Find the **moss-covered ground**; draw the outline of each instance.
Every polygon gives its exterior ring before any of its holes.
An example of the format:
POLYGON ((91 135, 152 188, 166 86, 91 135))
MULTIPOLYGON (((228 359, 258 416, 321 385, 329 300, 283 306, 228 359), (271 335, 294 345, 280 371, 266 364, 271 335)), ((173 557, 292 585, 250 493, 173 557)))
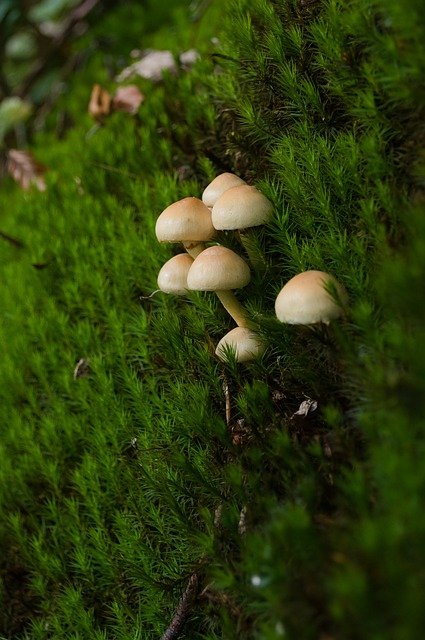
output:
MULTIPOLYGON (((172 12, 130 1, 108 11, 78 45, 86 51, 85 68, 77 71, 30 148, 48 167, 46 192, 23 192, 7 178, 2 183, 1 231, 22 241, 21 247, 0 238, 0 637, 19 640, 76 639, 157 640, 166 631, 191 576, 198 575, 200 587, 189 608, 181 639, 419 640, 425 627, 425 467, 424 200, 425 24, 420 0, 254 0, 212 1, 195 22, 186 3, 172 3, 172 12), (214 355, 215 344, 234 325, 212 295, 191 293, 181 299, 154 292, 159 267, 180 248, 158 244, 154 231, 156 218, 168 204, 187 195, 199 196, 210 180, 221 171, 233 171, 262 190, 274 205, 274 221, 249 237, 257 259, 251 284, 237 294, 268 347, 262 359, 250 364, 220 363, 214 355), (94 81, 114 90, 113 75, 129 62, 129 50, 141 46, 182 51, 195 46, 203 56, 192 70, 166 76, 160 84, 136 80, 146 97, 137 117, 116 112, 95 129, 86 108, 94 81), (287 279, 307 268, 332 272, 349 292, 349 313, 344 320, 312 329, 281 325, 274 315, 274 298, 287 279), (318 403, 307 416, 295 414, 306 398, 318 403), (58 138, 57 125, 64 113, 73 126, 58 138), (86 361, 85 375, 73 375, 80 358, 86 361)), ((237 239, 227 232, 218 241, 243 253, 237 239)))

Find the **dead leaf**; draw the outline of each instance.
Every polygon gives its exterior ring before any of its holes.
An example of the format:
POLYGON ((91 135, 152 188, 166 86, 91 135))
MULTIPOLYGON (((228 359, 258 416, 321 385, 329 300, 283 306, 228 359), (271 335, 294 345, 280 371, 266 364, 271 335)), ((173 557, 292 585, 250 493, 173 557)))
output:
POLYGON ((216 528, 220 528, 222 515, 223 508, 223 504, 219 504, 214 511, 214 525, 216 528))
POLYGON ((96 121, 101 122, 105 116, 109 115, 111 108, 111 97, 108 91, 102 88, 99 84, 95 84, 93 87, 89 102, 88 111, 89 113, 96 121))
POLYGON ((294 413, 292 417, 299 416, 305 417, 310 413, 316 410, 318 405, 318 401, 308 398, 301 403, 298 410, 294 413))
POLYGON ((116 78, 116 82, 122 82, 134 76, 139 76, 143 78, 158 82, 162 80, 163 72, 166 71, 173 73, 177 73, 177 66, 174 57, 170 51, 166 50, 146 50, 142 58, 124 69, 116 78))
POLYGON ((73 374, 74 381, 75 380, 79 378, 85 377, 89 374, 90 370, 88 359, 82 358, 77 362, 73 374))
POLYGON ((222 385, 224 393, 225 399, 225 414, 226 424, 228 427, 230 422, 231 416, 231 401, 229 387, 227 380, 225 380, 222 385))
POLYGON ((193 49, 184 52, 178 57, 183 68, 186 70, 190 69, 190 67, 194 65, 199 58, 200 60, 200 55, 197 50, 193 49))
POLYGON ((112 99, 112 105, 115 110, 122 111, 134 115, 137 113, 141 104, 145 98, 137 86, 133 85, 129 85, 127 86, 119 87, 116 91, 112 99))
POLYGON ((25 190, 29 189, 31 185, 35 185, 39 191, 46 191, 46 186, 44 176, 46 169, 44 166, 37 162, 29 151, 10 149, 8 152, 7 169, 12 178, 25 190))
POLYGON ((236 421, 236 424, 231 427, 232 444, 236 446, 243 446, 250 440, 252 436, 252 432, 242 417, 236 421))
POLYGON ((240 516, 238 524, 238 533, 242 536, 246 534, 247 530, 247 507, 245 504, 242 509, 240 513, 240 516))

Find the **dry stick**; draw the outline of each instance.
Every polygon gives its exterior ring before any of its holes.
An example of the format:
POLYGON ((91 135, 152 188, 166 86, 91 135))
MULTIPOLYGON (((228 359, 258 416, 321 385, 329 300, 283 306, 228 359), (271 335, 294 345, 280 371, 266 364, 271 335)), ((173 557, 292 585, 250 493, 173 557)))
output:
POLYGON ((230 422, 231 418, 231 401, 230 396, 229 385, 226 376, 224 375, 223 389, 225 397, 225 418, 227 427, 229 427, 230 422))
POLYGON ((198 594, 199 588, 199 573, 193 573, 189 580, 188 584, 181 598, 178 606, 171 622, 165 633, 161 636, 161 640, 173 640, 178 637, 188 616, 189 610, 192 603, 198 594))
POLYGON ((76 24, 82 20, 99 4, 100 0, 85 0, 81 4, 74 9, 66 21, 64 27, 60 33, 55 37, 42 58, 34 63, 30 71, 21 84, 13 93, 19 97, 24 97, 32 85, 40 76, 43 72, 45 68, 50 62, 55 51, 60 48, 72 31, 76 24))

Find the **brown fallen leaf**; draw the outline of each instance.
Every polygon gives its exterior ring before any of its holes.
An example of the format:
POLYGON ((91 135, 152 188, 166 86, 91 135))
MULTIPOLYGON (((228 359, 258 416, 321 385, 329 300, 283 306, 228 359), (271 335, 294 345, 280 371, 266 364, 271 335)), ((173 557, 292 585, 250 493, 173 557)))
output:
POLYGON ((24 151, 15 149, 11 149, 8 151, 7 162, 7 169, 12 178, 19 183, 23 190, 28 190, 32 184, 40 191, 46 191, 46 186, 44 178, 46 167, 37 162, 29 151, 24 151))
POLYGON ((101 122, 105 116, 109 115, 111 108, 111 97, 108 91, 102 88, 99 84, 95 84, 92 90, 88 107, 88 112, 93 118, 99 122, 101 122))
POLYGON ((140 106, 145 98, 137 86, 133 85, 129 85, 127 86, 119 87, 116 91, 112 99, 112 105, 115 110, 125 112, 134 115, 138 112, 140 106))

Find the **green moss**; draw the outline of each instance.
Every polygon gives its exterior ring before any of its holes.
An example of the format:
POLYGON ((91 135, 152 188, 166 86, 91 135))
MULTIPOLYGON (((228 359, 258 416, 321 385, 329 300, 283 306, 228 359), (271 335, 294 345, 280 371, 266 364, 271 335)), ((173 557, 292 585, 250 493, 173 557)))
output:
MULTIPOLYGON (((70 79, 69 89, 34 142, 38 157, 49 166, 47 193, 22 194, 6 180, 0 229, 22 240, 24 248, 0 244, 1 291, 0 454, 1 635, 8 638, 159 638, 167 627, 191 573, 199 571, 203 593, 192 606, 182 638, 373 638, 416 639, 423 627, 423 440, 423 222, 423 23, 413 0, 373 3, 236 1, 230 9, 214 2, 199 23, 187 22, 188 8, 177 2, 172 17, 138 6, 145 43, 178 52, 195 44, 205 55, 192 72, 168 77, 158 86, 140 82, 146 97, 137 119, 117 112, 95 130, 86 112, 92 82, 108 80, 106 63, 118 68, 139 34, 134 22, 128 28, 130 6, 120 6, 95 28, 96 38, 108 38, 110 49, 92 52, 89 64, 70 79), (275 219, 252 240, 265 263, 238 295, 269 346, 261 361, 245 366, 223 365, 214 358, 214 347, 232 323, 212 295, 193 293, 178 299, 154 292, 159 266, 179 249, 158 245, 153 231, 157 214, 170 203, 187 195, 199 195, 210 179, 222 170, 232 170, 259 187, 274 203, 275 219), (314 268, 331 272, 348 288, 350 317, 334 326, 309 330, 279 324, 273 313, 274 298, 284 282, 301 270, 314 268), (60 142, 52 130, 56 116, 66 108, 76 124, 60 142), (306 397, 318 401, 318 408, 305 417, 295 414, 306 397), (87 361, 86 375, 74 375, 79 359, 87 361), (221 27, 223 9, 230 18, 227 29, 221 27), (219 50, 208 41, 214 35, 221 41, 219 50)), ((236 239, 225 233, 219 240, 243 253, 236 239)))

